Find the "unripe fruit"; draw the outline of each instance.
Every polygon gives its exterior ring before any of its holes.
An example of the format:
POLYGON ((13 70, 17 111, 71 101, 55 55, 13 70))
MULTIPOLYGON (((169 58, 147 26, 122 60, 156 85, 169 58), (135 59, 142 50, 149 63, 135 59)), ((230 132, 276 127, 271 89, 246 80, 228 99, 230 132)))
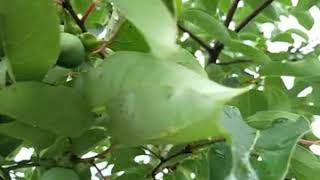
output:
POLYGON ((77 36, 67 33, 62 33, 60 42, 61 50, 59 58, 57 62, 57 64, 63 67, 70 68, 74 68, 78 66, 84 62, 85 60, 85 49, 81 41, 77 36))

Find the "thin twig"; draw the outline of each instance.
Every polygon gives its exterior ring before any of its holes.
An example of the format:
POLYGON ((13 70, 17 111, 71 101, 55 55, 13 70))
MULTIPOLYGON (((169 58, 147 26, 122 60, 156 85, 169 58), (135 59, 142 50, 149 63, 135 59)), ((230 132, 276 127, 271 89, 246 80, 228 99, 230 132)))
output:
POLYGON ((73 8, 69 0, 62 0, 62 7, 68 11, 74 20, 80 28, 82 31, 83 32, 87 32, 87 30, 83 22, 77 15, 77 14, 73 8))
POLYGON ((182 31, 188 33, 193 40, 194 40, 207 51, 209 52, 211 51, 211 47, 206 43, 199 38, 197 36, 187 29, 180 24, 178 24, 178 28, 182 31))
POLYGON ((275 0, 264 0, 266 1, 259 6, 249 15, 236 27, 235 32, 239 32, 245 27, 258 15, 274 1, 275 0))
POLYGON ((298 143, 305 145, 320 145, 320 141, 313 141, 302 139, 298 141, 300 142, 298 143))
MULTIPOLYGON (((272 0, 264 0, 266 1, 259 6, 250 14, 242 21, 241 20, 240 24, 236 27, 235 32, 239 32, 245 27, 258 15, 274 1, 272 0)), ((214 48, 210 51, 209 56, 209 60, 208 64, 214 63, 215 65, 216 63, 218 58, 224 47, 224 46, 221 42, 217 41, 216 40, 214 48)), ((225 25, 231 22, 232 21, 232 17, 229 17, 228 18, 229 14, 234 16, 234 14, 237 8, 231 7, 229 10, 227 17, 226 22, 225 20, 225 25), (231 20, 229 19, 231 18, 231 20)), ((235 6, 235 4, 237 0, 235 0, 232 6, 235 6)))
POLYGON ((81 19, 81 20, 84 25, 86 20, 96 7, 97 3, 96 0, 94 0, 89 6, 86 10, 84 14, 81 19))
POLYGON ((100 177, 101 175, 102 180, 106 179, 105 178, 102 172, 95 163, 92 163, 92 165, 97 171, 99 175, 100 177))
POLYGON ((141 147, 142 149, 148 152, 152 155, 160 160, 163 160, 164 158, 153 151, 146 147, 142 146, 141 147))
POLYGON ((92 157, 81 159, 79 159, 80 161, 93 162, 97 159, 102 159, 106 157, 106 155, 110 153, 113 148, 113 146, 110 146, 109 148, 102 152, 92 157))
POLYGON ((166 163, 172 160, 173 159, 190 154, 192 154, 197 150, 208 146, 219 142, 224 142, 225 140, 226 139, 222 137, 220 138, 216 138, 216 139, 194 145, 187 145, 185 148, 178 152, 164 159, 153 169, 151 173, 151 178, 152 176, 155 180, 155 177, 157 174, 158 173, 166 167, 166 163))
POLYGON ((3 168, 7 171, 18 169, 22 168, 26 168, 38 166, 41 164, 34 162, 33 162, 29 160, 26 160, 18 162, 17 163, 13 165, 8 165, 10 166, 3 168))

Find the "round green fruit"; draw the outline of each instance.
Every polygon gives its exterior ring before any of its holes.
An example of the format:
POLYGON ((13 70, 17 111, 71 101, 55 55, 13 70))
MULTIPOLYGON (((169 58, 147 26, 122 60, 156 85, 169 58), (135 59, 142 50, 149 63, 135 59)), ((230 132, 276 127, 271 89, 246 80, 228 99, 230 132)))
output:
POLYGON ((72 170, 71 169, 57 168, 53 168, 45 172, 41 178, 41 180, 78 180, 80 179, 78 175, 72 170))
POLYGON ((63 67, 70 68, 74 68, 78 66, 84 62, 85 60, 85 49, 81 41, 77 36, 67 33, 62 33, 61 36, 61 40, 60 42, 61 50, 59 58, 57 62, 57 64, 63 67))

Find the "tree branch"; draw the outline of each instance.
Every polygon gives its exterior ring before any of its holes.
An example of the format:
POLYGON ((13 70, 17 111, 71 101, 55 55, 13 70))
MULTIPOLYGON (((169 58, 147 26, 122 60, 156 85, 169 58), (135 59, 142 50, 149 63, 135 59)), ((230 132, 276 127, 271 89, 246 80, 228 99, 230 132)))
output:
POLYGON ((10 165, 9 166, 4 168, 7 172, 8 171, 22 168, 27 168, 31 167, 40 166, 40 164, 39 163, 28 160, 26 160, 24 161, 16 162, 16 164, 10 165))
POLYGON ((82 31, 83 32, 87 32, 87 30, 83 22, 77 15, 77 14, 73 8, 69 0, 62 0, 62 7, 68 11, 74 20, 80 28, 82 31))
POLYGON ((228 27, 229 27, 230 24, 232 20, 237 9, 238 5, 240 1, 241 0, 234 0, 229 10, 228 11, 226 19, 224 23, 225 26, 228 27))
POLYGON ((274 1, 275 0, 264 0, 266 1, 259 6, 249 15, 236 27, 235 32, 239 32, 247 25, 258 15, 274 1))
MULTIPOLYGON (((274 1, 272 0, 265 0, 265 2, 264 2, 259 6, 250 14, 236 27, 235 32, 239 32, 245 27, 258 15, 274 1)), ((209 56, 209 60, 208 64, 214 63, 215 64, 220 54, 224 47, 224 46, 221 42, 217 41, 216 40, 214 48, 210 51, 209 56)), ((225 22, 226 27, 229 26, 230 22, 231 22, 237 8, 239 2, 238 0, 234 0, 234 1, 230 9, 229 10, 226 21, 225 22)))
MULTIPOLYGON (((209 51, 209 60, 208 64, 214 63, 215 65, 220 54, 224 47, 224 46, 221 42, 217 41, 213 44, 215 44, 214 48, 209 51)), ((240 1, 241 0, 234 0, 228 11, 226 19, 224 22, 225 27, 227 27, 228 28, 234 16, 237 9, 238 5, 240 1)))
POLYGON ((151 177, 155 178, 156 175, 165 168, 166 168, 168 162, 172 160, 181 156, 190 155, 192 154, 197 150, 208 146, 219 142, 225 142, 225 138, 221 137, 210 141, 206 141, 206 142, 194 145, 187 145, 185 148, 178 152, 162 160, 161 161, 153 170, 151 173, 151 177))
POLYGON ((184 27, 180 24, 178 24, 178 28, 182 31, 188 33, 193 40, 194 40, 208 52, 212 51, 211 50, 211 47, 205 42, 203 41, 190 31, 184 27))

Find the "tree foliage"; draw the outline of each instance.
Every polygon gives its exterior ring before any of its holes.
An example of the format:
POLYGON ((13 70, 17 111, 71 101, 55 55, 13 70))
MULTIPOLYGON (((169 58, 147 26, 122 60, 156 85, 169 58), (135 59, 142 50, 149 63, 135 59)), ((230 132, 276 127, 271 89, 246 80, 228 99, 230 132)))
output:
POLYGON ((320 5, 317 0, 300 0, 295 4, 290 0, 78 0, 42 0, 36 1, 0 0, 0 179, 58 180, 86 180, 90 179, 135 180, 161 179, 166 180, 282 180, 286 179, 313 180, 320 178, 320 161, 308 146, 318 144, 317 137, 311 132, 311 124, 320 113, 319 94, 319 45, 313 42, 307 32, 314 27, 315 21, 310 12, 311 7, 317 9, 320 5), (294 17, 302 27, 287 29, 281 28, 281 17, 294 17), (284 43, 288 46, 287 50, 276 52, 269 49, 271 43, 284 43), (22 161, 18 158, 27 147, 33 151, 31 157, 22 161), (292 87, 288 87, 283 77, 294 79, 292 87), (271 25, 274 29, 266 35, 265 24, 271 25), (301 96, 301 91, 312 88, 311 94, 301 96), (297 43, 298 39, 302 39, 302 43, 297 43))

